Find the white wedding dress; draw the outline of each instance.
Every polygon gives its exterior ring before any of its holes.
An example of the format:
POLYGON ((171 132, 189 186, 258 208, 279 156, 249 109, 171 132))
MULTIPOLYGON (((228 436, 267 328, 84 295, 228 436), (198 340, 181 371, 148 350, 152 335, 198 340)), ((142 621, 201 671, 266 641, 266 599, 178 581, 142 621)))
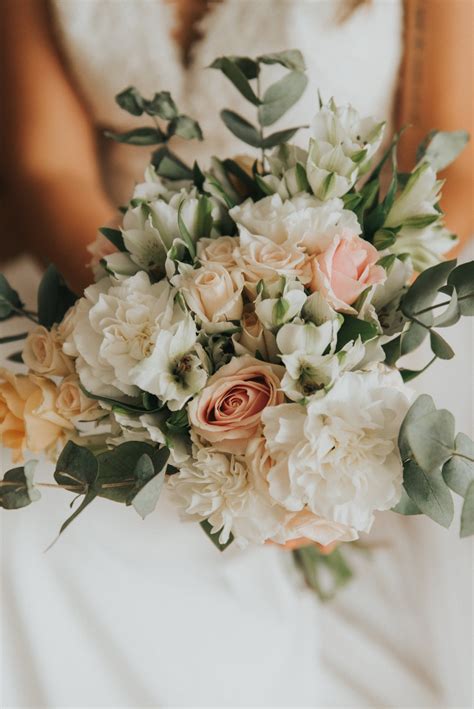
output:
MULTIPOLYGON (((95 501, 48 553, 43 553, 68 512, 66 495, 47 490, 39 504, 2 515, 2 707, 58 707, 228 706, 470 707, 470 628, 472 624, 472 587, 470 547, 427 520, 405 519, 390 513, 378 521, 372 540, 382 541, 369 559, 354 551, 359 578, 334 603, 321 608, 294 569, 291 555, 273 547, 217 552, 197 525, 182 523, 164 493, 155 513, 143 522, 133 511, 103 500, 95 501)), ((118 109, 112 97, 127 85, 134 84, 146 95, 165 88, 171 91, 180 109, 200 120, 207 142, 178 145, 183 159, 204 161, 211 154, 237 154, 247 150, 225 130, 217 115, 223 106, 243 112, 240 97, 220 74, 203 69, 219 54, 251 55, 297 46, 304 52, 311 84, 306 95, 281 123, 287 126, 308 123, 315 109, 317 87, 324 97, 351 102, 364 113, 389 118, 400 64, 402 28, 401 1, 375 0, 355 12, 343 25, 335 21, 340 0, 227 0, 214 6, 203 22, 203 39, 196 45, 191 67, 184 71, 171 36, 173 9, 158 0, 58 0, 52 5, 59 45, 72 78, 100 128, 126 129, 140 123, 118 109)), ((465 326, 456 330, 458 365, 449 367, 449 385, 442 362, 419 382, 443 405, 460 414, 458 428, 469 431, 469 402, 466 396, 472 349, 465 326)), ((141 175, 148 150, 103 144, 104 177, 115 204, 122 204, 141 175)), ((8 276, 31 301, 37 272, 24 260, 11 268, 8 276)), ((36 477, 46 480, 51 468, 43 465, 36 477)), ((4 450, 3 470, 9 464, 4 450)))

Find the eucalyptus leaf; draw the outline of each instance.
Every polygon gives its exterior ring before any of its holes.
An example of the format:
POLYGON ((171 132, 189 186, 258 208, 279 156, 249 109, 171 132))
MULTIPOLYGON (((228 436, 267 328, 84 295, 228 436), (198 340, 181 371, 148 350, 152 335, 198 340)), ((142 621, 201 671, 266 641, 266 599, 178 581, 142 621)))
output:
POLYGON ((461 315, 466 316, 474 316, 474 261, 469 261, 458 266, 450 273, 447 281, 448 285, 453 286, 456 291, 461 315))
POLYGON ((307 86, 308 80, 305 74, 298 71, 292 71, 270 86, 265 92, 263 98, 263 102, 258 111, 260 124, 264 126, 269 126, 273 124, 280 118, 299 100, 307 86))
POLYGON ((434 318, 433 322, 433 326, 438 327, 446 327, 454 325, 461 318, 461 311, 459 306, 457 293, 453 286, 447 286, 447 288, 451 290, 451 299, 444 312, 434 318))
POLYGON ((412 499, 408 495, 405 489, 402 487, 401 497, 398 503, 391 510, 397 513, 408 516, 421 514, 421 511, 412 499))
POLYGON ((153 477, 140 488, 133 498, 131 503, 136 511, 143 519, 155 510, 159 498, 165 481, 165 474, 164 471, 153 477))
POLYGON ((428 473, 418 466, 413 459, 404 464, 404 487, 409 496, 422 513, 428 516, 435 521, 447 529, 450 525, 454 515, 454 506, 451 494, 443 479, 439 470, 434 470, 428 473))
POLYGON ((93 485, 97 477, 98 467, 98 463, 96 458, 90 450, 71 441, 69 441, 63 449, 57 461, 54 476, 55 480, 59 485, 76 487, 74 486, 80 486, 85 491, 87 487, 93 485))
POLYGON ((342 349, 348 342, 357 340, 359 336, 363 342, 365 342, 374 338, 378 335, 377 329, 373 324, 350 315, 345 315, 344 320, 338 332, 337 339, 337 350, 342 349))
POLYGON ((61 322, 69 308, 76 302, 77 296, 69 289, 60 273, 53 264, 50 264, 46 270, 43 276, 38 289, 38 322, 49 330, 53 324, 61 322))
POLYGON ((0 482, 0 507, 7 509, 20 509, 40 499, 41 495, 38 489, 34 486, 33 481, 34 471, 37 464, 36 460, 29 460, 24 466, 15 468, 6 472, 3 478, 0 482))
POLYGON ((390 247, 395 243, 396 239, 396 234, 392 231, 388 229, 380 229, 375 232, 373 239, 373 243, 376 249, 380 251, 390 247))
POLYGON ((456 260, 453 260, 440 263, 423 271, 410 287, 403 297, 401 303, 402 312, 408 317, 415 316, 421 319, 419 312, 432 304, 439 290, 446 282, 449 275, 456 265, 456 260))
POLYGON ((203 141, 203 134, 198 122, 186 115, 179 115, 171 120, 168 127, 168 136, 176 135, 187 140, 198 139, 196 140, 203 141))
POLYGON ((138 461, 145 454, 153 460, 154 449, 151 445, 138 441, 128 441, 97 456, 99 466, 95 489, 100 496, 121 503, 127 503, 133 491, 137 489, 137 479, 135 473, 138 461))
POLYGON ((69 518, 67 518, 60 528, 59 534, 62 534, 66 529, 84 510, 97 496, 97 493, 95 489, 91 488, 86 493, 81 503, 77 509, 73 513, 69 518))
POLYGON ((305 126, 298 126, 295 127, 278 131, 264 138, 262 145, 263 149, 269 149, 286 142, 290 140, 300 128, 305 126))
POLYGON ((104 132, 105 136, 117 142, 133 145, 141 146, 145 146, 163 143, 166 138, 163 132, 158 127, 141 127, 120 134, 109 131, 104 132))
POLYGON ((416 350, 424 341, 429 333, 430 330, 416 322, 411 322, 406 330, 402 333, 400 349, 401 355, 406 355, 416 350))
POLYGON ((429 474, 439 468, 451 457, 454 445, 455 428, 453 415, 445 409, 435 410, 424 414, 411 421, 405 428, 405 433, 411 452, 411 456, 424 471, 429 474))
POLYGON ((0 337, 0 345, 7 344, 19 341, 24 339, 28 336, 29 332, 22 332, 24 333, 19 333, 15 335, 6 336, 4 337, 0 337))
POLYGON ((157 174, 161 177, 172 180, 193 180, 193 171, 165 146, 164 146, 154 151, 151 162, 155 169, 157 174))
POLYGON ((247 77, 238 62, 228 57, 219 57, 210 66, 210 68, 219 69, 231 82, 244 97, 250 102, 256 106, 260 105, 261 101, 254 92, 247 77))
POLYGON ((0 321, 8 318, 15 314, 16 310, 20 310, 23 308, 23 304, 20 299, 18 293, 12 288, 3 274, 0 274, 0 321))
POLYGON ((435 355, 441 359, 446 360, 452 359, 455 354, 453 350, 443 337, 433 330, 430 330, 430 345, 432 350, 435 355))
POLYGON ((474 481, 474 442, 465 434, 461 432, 457 434, 455 442, 455 453, 444 465, 442 471, 443 477, 448 486, 455 492, 464 497, 470 484, 474 481))
POLYGON ((145 102, 145 110, 148 115, 158 116, 164 120, 171 120, 178 115, 178 110, 176 105, 169 92, 167 91, 162 91, 155 94, 151 100, 145 102))
POLYGON ((461 524, 460 533, 461 539, 474 534, 474 482, 472 482, 469 487, 465 495, 464 502, 461 514, 461 524))
POLYGON ((213 533, 212 530, 212 525, 206 520, 202 520, 200 524, 206 534, 217 548, 219 551, 223 551, 235 540, 231 533, 227 542, 223 544, 219 541, 219 532, 213 533))
POLYGON ((306 70, 305 62, 302 54, 300 50, 295 49, 289 50, 262 55, 257 58, 257 61, 264 64, 279 64, 284 67, 291 70, 304 71, 306 70))
POLYGON ((411 447, 407 436, 407 432, 411 425, 418 419, 437 410, 432 397, 426 394, 422 394, 413 402, 404 419, 401 426, 398 439, 398 443, 401 456, 403 462, 407 461, 411 455, 411 447))
POLYGON ((220 112, 221 118, 231 133, 244 142, 254 147, 258 148, 262 147, 262 140, 260 134, 256 128, 245 119, 236 113, 226 109, 220 112))
POLYGON ((134 86, 130 86, 115 96, 115 101, 122 109, 135 116, 139 116, 143 114, 144 108, 144 100, 140 93, 134 86))

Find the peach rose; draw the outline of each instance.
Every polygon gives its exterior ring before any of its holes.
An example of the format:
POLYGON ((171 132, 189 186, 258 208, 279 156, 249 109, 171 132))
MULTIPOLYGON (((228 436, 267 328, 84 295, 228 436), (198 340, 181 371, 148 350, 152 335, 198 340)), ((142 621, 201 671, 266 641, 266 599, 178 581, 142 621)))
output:
POLYGON ((190 420, 194 433, 221 451, 238 454, 244 453, 250 439, 256 436, 260 429, 262 412, 266 407, 281 404, 284 400, 284 396, 280 389, 280 381, 284 371, 284 367, 265 363, 247 355, 239 358, 233 358, 230 362, 219 369, 210 379, 200 395, 191 402, 188 409, 190 420))
POLYGON ((62 339, 56 326, 49 330, 42 326, 37 326, 33 331, 29 333, 24 345, 22 354, 24 363, 34 372, 38 374, 56 376, 66 376, 74 371, 73 360, 66 355, 62 350, 62 339))
POLYGON ((340 236, 336 236, 325 250, 310 259, 312 277, 309 286, 312 291, 319 291, 336 310, 349 313, 356 312, 351 306, 368 286, 381 283, 386 279, 386 273, 382 266, 376 265, 380 256, 379 252, 368 242, 354 234, 344 230, 340 236))
POLYGON ((94 420, 99 417, 101 413, 105 413, 98 405, 96 401, 89 398, 83 393, 79 385, 79 381, 77 375, 72 375, 63 379, 58 388, 58 394, 56 404, 56 408, 59 414, 67 420, 78 421, 87 421, 94 420))
POLYGON ((55 383, 48 379, 34 375, 16 375, 2 368, 0 372, 0 432, 2 436, 2 441, 5 446, 12 449, 14 461, 21 460, 25 448, 34 453, 52 449, 64 435, 65 430, 72 430, 73 426, 68 420, 59 414, 56 407, 57 399, 57 388, 55 383))
POLYGON ((197 251, 198 259, 204 264, 219 264, 227 269, 234 269, 237 265, 235 256, 239 248, 239 237, 222 236, 214 239, 210 238, 201 238, 197 243, 197 251))

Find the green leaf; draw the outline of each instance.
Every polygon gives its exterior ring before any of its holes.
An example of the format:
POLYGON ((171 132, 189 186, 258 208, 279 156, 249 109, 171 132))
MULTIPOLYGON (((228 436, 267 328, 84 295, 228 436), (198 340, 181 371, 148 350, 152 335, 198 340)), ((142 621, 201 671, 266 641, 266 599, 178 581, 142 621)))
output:
POLYGON ((429 333, 429 330, 416 322, 411 322, 406 330, 401 334, 401 343, 400 352, 402 356, 410 353, 417 349, 424 341, 429 333))
POLYGON ((366 321, 357 318, 351 315, 345 315, 343 323, 337 335, 337 350, 342 349, 348 342, 353 341, 360 337, 363 342, 370 340, 376 337, 378 334, 377 328, 372 324, 366 321))
POLYGON ((269 126, 273 124, 280 118, 299 100, 307 86, 308 80, 305 74, 298 71, 292 71, 270 86, 266 91, 263 97, 263 102, 258 111, 260 124, 264 126, 269 126))
POLYGON ((344 586, 352 579, 353 575, 351 568, 347 563, 340 548, 336 549, 328 554, 323 554, 314 544, 302 547, 293 551, 293 556, 296 563, 302 572, 307 584, 317 595, 321 601, 327 601, 332 599, 340 588, 344 586))
MULTIPOLYGON (((410 455, 427 474, 439 468, 451 457, 454 445, 455 428, 454 417, 450 412, 444 409, 436 410, 430 396, 432 407, 430 411, 425 400, 426 394, 415 401, 404 420, 401 428, 399 440, 406 444, 410 451, 410 455), (423 402, 419 403, 421 398, 423 402)), ((405 460, 407 456, 402 452, 402 459, 405 460)))
POLYGON ((217 548, 219 551, 223 551, 235 540, 231 533, 228 540, 224 545, 219 540, 219 532, 213 533, 212 530, 212 525, 206 520, 202 520, 200 524, 206 534, 217 548))
POLYGON ((422 468, 418 466, 413 459, 404 464, 404 487, 409 496, 422 513, 428 516, 435 521, 447 529, 450 525, 454 515, 454 507, 451 494, 443 479, 439 470, 427 473, 422 468))
POLYGON ((278 326, 283 324, 290 307, 288 301, 284 298, 280 296, 275 303, 272 313, 272 320, 274 325, 278 326))
POLYGON ((427 370, 436 359, 435 355, 424 367, 418 370, 413 370, 404 368, 400 368, 399 371, 404 383, 410 382, 427 370))
POLYGON ((461 526, 460 533, 461 539, 474 534, 474 482, 472 482, 469 487, 466 493, 461 515, 461 526))
POLYGON ((28 332, 24 332, 15 335, 0 337, 0 345, 6 344, 19 341, 26 338, 27 337, 29 333, 28 332))
POLYGON ((209 67, 212 68, 221 70, 223 73, 246 99, 257 107, 261 102, 254 92, 250 84, 248 79, 237 62, 228 57, 217 58, 209 67))
POLYGON ((153 116, 157 115, 164 120, 173 120, 178 114, 178 110, 176 105, 168 91, 161 91, 163 92, 156 93, 150 101, 145 101, 144 107, 147 114, 153 116))
POLYGON ((166 179, 175 180, 193 180, 193 171, 165 146, 162 147, 158 149, 153 153, 151 161, 158 175, 166 179))
POLYGON ((187 247, 192 259, 194 259, 196 255, 196 250, 194 242, 192 237, 188 230, 183 218, 182 213, 185 203, 185 198, 183 198, 179 206, 178 211, 178 226, 181 236, 187 247))
POLYGON ((401 426, 398 439, 398 443, 401 456, 403 462, 410 458, 411 454, 411 450, 407 435, 407 431, 412 424, 419 418, 436 410, 433 398, 426 394, 422 394, 413 402, 404 419, 401 426))
POLYGON ((26 506, 40 499, 41 495, 38 489, 34 487, 33 481, 34 471, 38 461, 32 460, 25 463, 24 467, 17 467, 6 472, 3 478, 0 482, 0 507, 7 509, 18 509, 26 506))
MULTIPOLYGON (((432 304, 439 290, 446 282, 449 275, 456 265, 456 260, 451 260, 436 265, 422 272, 408 290, 402 299, 401 305, 402 312, 408 317, 417 316, 418 312, 424 309, 432 304)), ((419 316, 418 319, 423 320, 423 316, 419 316)))
POLYGON ((117 142, 133 145, 141 146, 145 146, 163 143, 165 140, 165 135, 158 127, 142 127, 118 134, 110 131, 105 131, 103 135, 117 142))
POLYGON ((449 275, 447 283, 455 288, 458 299, 460 313, 464 316, 474 316, 474 261, 470 261, 456 267, 449 275))
POLYGON ((305 127, 303 126, 294 127, 276 132, 264 138, 262 145, 263 149, 269 149, 286 142, 290 140, 300 128, 305 127))
POLYGON ((16 309, 23 309, 23 304, 20 299, 18 293, 12 288, 3 274, 0 274, 0 321, 9 318, 15 313, 16 309))
POLYGON ((459 306, 457 293, 453 286, 445 286, 445 292, 450 291, 451 299, 445 310, 441 314, 434 318, 433 323, 433 327, 448 327, 454 325, 461 318, 461 311, 459 306))
POLYGON ((430 225, 439 220, 440 216, 439 214, 431 214, 425 215, 415 216, 405 220, 403 224, 406 227, 410 227, 418 229, 422 229, 430 225))
POLYGON ((144 484, 133 498, 132 503, 133 507, 142 518, 143 519, 155 510, 159 498, 165 481, 165 474, 164 471, 152 477, 146 484, 144 484))
POLYGON ((344 204, 344 208, 353 211, 362 203, 363 197, 361 193, 354 192, 352 193, 348 193, 342 197, 344 204))
POLYGON ((139 116, 143 114, 144 106, 144 100, 137 89, 131 85, 115 96, 115 101, 122 109, 135 116, 139 116))
POLYGON ((446 360, 453 358, 455 354, 453 350, 449 344, 435 331, 431 330, 430 333, 430 345, 432 350, 435 355, 441 359, 446 360))
POLYGON ((394 512, 408 516, 421 514, 421 511, 409 496, 404 488, 402 488, 401 497, 398 503, 392 509, 394 512))
POLYGON ((93 485, 96 480, 98 471, 98 463, 96 458, 92 452, 88 449, 78 445, 69 440, 61 453, 57 461, 54 476, 55 480, 59 485, 72 486, 80 486, 85 490, 89 486, 93 485))
POLYGON ((396 234, 389 229, 380 229, 375 232, 373 239, 373 244, 377 250, 383 250, 390 247, 395 243, 396 239, 396 234))
POLYGON ((120 230, 106 227, 100 227, 99 232, 107 238, 119 251, 124 252, 126 251, 122 234, 120 230))
POLYGON ((306 70, 305 62, 302 53, 296 49, 288 50, 262 55, 257 58, 258 62, 269 65, 274 64, 279 64, 287 69, 299 71, 301 72, 306 70))
POLYGON ((20 351, 12 354, 7 357, 7 360, 20 364, 21 364, 25 363, 23 361, 22 352, 20 351))
POLYGON ((418 149, 416 157, 418 161, 423 160, 430 163, 434 170, 438 172, 442 170, 455 160, 462 151, 469 140, 469 134, 465 131, 432 131, 425 139, 418 149))
POLYGON ((384 344, 382 347, 385 353, 385 362, 388 366, 392 366, 396 364, 397 360, 401 357, 401 335, 384 344))
POLYGON ((204 195, 199 198, 196 213, 194 229, 197 239, 210 237, 213 224, 212 211, 213 207, 211 201, 204 195))
POLYGON ((181 409, 183 410, 176 411, 171 414, 166 421, 165 424, 167 430, 172 433, 182 433, 189 428, 189 424, 188 417, 186 409, 181 409))
POLYGON ((145 453, 153 460, 155 449, 147 443, 136 441, 129 441, 102 453, 97 457, 99 468, 95 488, 98 495, 119 503, 126 503, 137 486, 137 480, 135 473, 138 461, 145 453))
POLYGON ((185 115, 180 115, 170 121, 168 128, 168 136, 176 135, 187 140, 198 139, 196 140, 203 141, 203 136, 202 131, 198 122, 191 118, 185 115))
POLYGON ((76 519, 78 515, 82 513, 87 506, 97 497, 97 492, 91 487, 86 493, 81 503, 77 509, 73 513, 69 518, 67 518, 60 528, 59 534, 62 534, 71 523, 76 519))
POLYGON ((262 147, 262 139, 257 129, 245 119, 236 113, 232 111, 225 109, 220 114, 222 120, 231 133, 244 142, 254 147, 258 148, 262 147))
POLYGON ((305 167, 298 161, 295 166, 295 175, 298 187, 300 191, 305 191, 310 192, 310 187, 305 167))
POLYGON ((77 298, 75 294, 70 291, 61 275, 54 265, 50 264, 46 270, 39 285, 38 294, 38 322, 49 330, 53 324, 61 322, 69 308, 76 302, 77 298))
POLYGON ((464 497, 470 484, 474 481, 474 443, 465 433, 458 433, 455 442, 455 453, 444 465, 442 471, 443 477, 448 486, 455 492, 464 497))
POLYGON ((255 79, 259 75, 260 69, 258 63, 254 60, 248 57, 236 56, 233 55, 226 57, 231 61, 237 65, 244 74, 248 80, 255 79))
POLYGON ((163 408, 163 404, 157 399, 145 392, 142 394, 142 398, 134 398, 124 395, 122 399, 115 399, 101 395, 96 395, 90 392, 79 382, 80 388, 88 398, 102 402, 115 409, 119 409, 128 413, 139 416, 145 413, 155 413, 159 411, 163 408))
POLYGON ((131 503, 137 512, 143 519, 154 510, 162 490, 165 479, 166 464, 168 460, 170 452, 166 447, 154 452, 152 458, 147 454, 143 454, 138 460, 135 469, 134 474, 137 481, 135 487, 127 501, 127 505, 131 503))

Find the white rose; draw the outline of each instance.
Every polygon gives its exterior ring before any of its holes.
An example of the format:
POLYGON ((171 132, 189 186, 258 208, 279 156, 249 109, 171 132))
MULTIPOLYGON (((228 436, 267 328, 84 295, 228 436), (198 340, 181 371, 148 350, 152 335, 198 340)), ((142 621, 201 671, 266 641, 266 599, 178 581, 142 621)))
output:
POLYGON ((239 248, 239 237, 222 236, 214 239, 208 238, 201 238, 197 243, 197 256, 202 264, 219 264, 227 269, 233 269, 237 266, 236 258, 239 248))
POLYGON ((268 476, 271 496, 290 511, 298 511, 307 506, 310 511, 330 521, 362 531, 370 531, 375 510, 388 510, 399 501, 402 487, 402 467, 397 441, 401 423, 409 407, 409 399, 403 388, 400 375, 377 372, 348 372, 343 374, 326 396, 311 400, 306 409, 298 404, 286 404, 270 408, 263 413, 264 433, 273 463, 268 476))
POLYGON ((161 326, 168 327, 175 311, 173 301, 175 292, 165 280, 152 285, 147 273, 139 272, 134 276, 120 283, 116 279, 107 277, 86 289, 84 297, 79 300, 70 320, 74 326, 63 347, 66 354, 77 357, 76 369, 84 389, 96 395, 115 398, 124 394, 132 396, 140 393, 131 376, 134 366, 150 354, 161 326))
POLYGON ((249 198, 243 203, 232 208, 229 212, 231 216, 238 225, 246 228, 250 233, 267 237, 277 244, 281 244, 287 240, 288 234, 285 224, 285 217, 294 212, 308 207, 321 205, 320 201, 308 194, 301 194, 289 200, 284 200, 277 193, 256 202, 249 198))
POLYGON ((182 293, 190 310, 200 318, 206 331, 218 331, 228 328, 230 321, 240 319, 243 309, 242 291, 244 283, 243 277, 239 271, 235 270, 230 273, 220 264, 208 264, 197 269, 183 268, 182 273, 173 278, 172 282, 182 293))
POLYGON ((29 333, 25 341, 22 354, 24 362, 29 369, 38 374, 54 376, 66 376, 74 371, 74 367, 73 360, 62 351, 62 338, 57 326, 53 326, 51 330, 47 330, 45 327, 38 325, 34 330, 29 333))
POLYGON ((240 227, 240 248, 237 258, 238 265, 242 271, 246 284, 255 297, 255 286, 261 280, 268 284, 279 280, 281 276, 292 278, 299 277, 301 281, 310 280, 310 272, 305 272, 306 258, 302 250, 290 242, 278 244, 265 237, 250 234, 247 229, 240 227))

